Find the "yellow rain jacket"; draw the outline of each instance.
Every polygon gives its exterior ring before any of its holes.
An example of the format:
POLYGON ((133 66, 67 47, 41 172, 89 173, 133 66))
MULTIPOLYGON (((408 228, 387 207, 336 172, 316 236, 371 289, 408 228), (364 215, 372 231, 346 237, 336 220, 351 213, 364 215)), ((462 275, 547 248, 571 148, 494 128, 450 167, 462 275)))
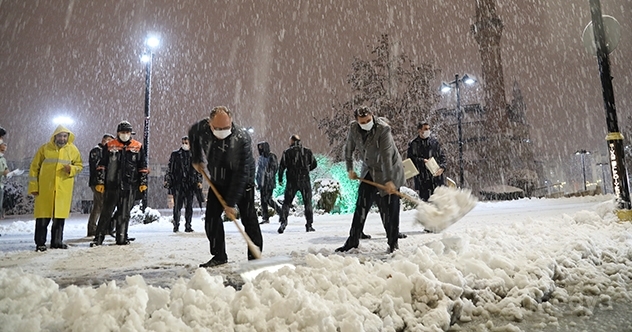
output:
POLYGON ((75 176, 81 172, 83 168, 81 156, 79 150, 73 143, 75 138, 74 134, 63 126, 59 125, 52 136, 50 141, 40 147, 34 157, 30 166, 28 192, 29 193, 39 192, 35 199, 34 218, 59 218, 63 219, 68 218, 70 213, 75 176), (67 144, 60 148, 55 143, 55 135, 62 132, 69 133, 67 144), (64 165, 70 165, 70 174, 64 170, 64 165))

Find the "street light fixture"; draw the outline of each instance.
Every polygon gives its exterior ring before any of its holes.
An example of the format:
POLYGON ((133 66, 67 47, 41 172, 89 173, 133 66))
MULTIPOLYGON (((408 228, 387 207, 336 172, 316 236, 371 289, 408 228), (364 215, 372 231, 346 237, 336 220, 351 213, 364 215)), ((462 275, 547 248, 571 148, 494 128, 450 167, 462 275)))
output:
MULTIPOLYGON (((140 60, 145 64, 145 106, 144 110, 145 114, 143 143, 144 151, 144 158, 149 165, 149 136, 150 114, 151 81, 151 73, 154 53, 153 52, 160 44, 160 40, 154 36, 149 36, 145 41, 146 48, 140 60)), ((144 212, 147 206, 148 191, 145 189, 142 200, 142 208, 144 212)))
POLYGON ((581 157, 582 169, 583 178, 583 182, 584 190, 585 192, 587 190, 586 181, 585 162, 585 160, 584 159, 586 154, 590 154, 590 151, 584 150, 579 150, 574 154, 582 156, 581 157))
POLYGON ((457 118, 458 139, 459 151, 459 183, 461 187, 464 187, 463 155, 462 123, 462 114, 460 98, 460 86, 462 82, 468 85, 476 84, 476 80, 470 76, 466 74, 461 77, 457 73, 454 80, 448 83, 444 82, 442 83, 440 88, 441 92, 446 93, 450 91, 454 87, 456 92, 457 102, 456 110, 457 118))
POLYGON ((58 116, 53 119, 53 123, 59 125, 72 125, 74 122, 75 121, 71 118, 67 116, 58 116))

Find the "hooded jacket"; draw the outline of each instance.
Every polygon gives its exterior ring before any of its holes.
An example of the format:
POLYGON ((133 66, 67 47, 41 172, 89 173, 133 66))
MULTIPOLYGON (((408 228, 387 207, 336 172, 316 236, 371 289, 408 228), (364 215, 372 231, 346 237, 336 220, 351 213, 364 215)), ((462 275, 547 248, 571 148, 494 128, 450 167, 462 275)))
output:
POLYGON ((258 159, 257 169, 256 174, 256 182, 258 186, 261 190, 267 190, 269 191, 274 190, 275 186, 276 186, 275 177, 278 167, 278 163, 277 156, 273 153, 270 152, 270 147, 268 142, 262 141, 257 144, 258 151, 260 155, 258 159))
MULTIPOLYGON (((360 176, 362 179, 370 172, 374 182, 382 184, 392 181, 397 189, 404 185, 405 181, 403 166, 401 156, 396 147, 391 132, 391 128, 384 119, 373 116, 374 126, 367 132, 360 127, 357 121, 353 121, 350 126, 345 147, 345 156, 347 171, 353 170, 353 153, 357 150, 362 161, 362 168, 360 176)), ((380 194, 383 196, 387 194, 384 190, 380 190, 380 194)))
POLYGON ((75 176, 81 172, 83 168, 80 152, 74 144, 75 137, 73 133, 60 124, 51 137, 50 141, 40 147, 33 158, 30 167, 29 176, 28 193, 39 192, 35 199, 34 218, 57 218, 64 219, 69 217, 71 207, 75 176), (68 142, 62 147, 58 147, 55 143, 55 136, 63 132, 69 133, 68 142), (64 165, 70 165, 70 174, 64 170, 64 165))
POLYGON ((254 187, 255 164, 251 149, 251 137, 245 129, 232 124, 231 129, 232 133, 223 140, 216 138, 211 131, 208 117, 198 122, 191 127, 188 134, 191 150, 192 163, 203 163, 204 156, 206 156, 209 176, 213 184, 218 187, 228 206, 233 207, 240 201, 247 187, 254 187))

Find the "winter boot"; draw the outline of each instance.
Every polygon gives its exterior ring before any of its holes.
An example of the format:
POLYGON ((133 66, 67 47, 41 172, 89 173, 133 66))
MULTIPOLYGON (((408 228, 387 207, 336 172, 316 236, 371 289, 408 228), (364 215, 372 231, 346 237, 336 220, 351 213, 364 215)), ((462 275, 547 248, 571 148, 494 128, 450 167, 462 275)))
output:
POLYGON ((227 257, 225 258, 219 258, 216 256, 212 258, 212 259, 205 263, 199 265, 199 267, 203 268, 212 267, 225 264, 228 262, 227 257))
POLYGON ((179 219, 177 222, 174 217, 173 222, 173 232, 175 233, 179 231, 179 219))
POLYGON ((192 232, 194 231, 191 226, 191 222, 190 220, 185 223, 185 232, 192 232))
POLYGON ((316 230, 313 228, 311 223, 307 223, 309 224, 306 224, 306 232, 313 232, 316 230))
POLYGON ((56 249, 66 249, 69 247, 63 243, 63 230, 65 222, 65 219, 60 219, 54 218, 53 223, 51 229, 51 248, 56 249))
POLYGON ((128 227, 128 223, 126 222, 122 222, 117 225, 116 234, 116 244, 119 245, 127 245, 131 242, 127 239, 128 235, 127 233, 128 227))
POLYGON ((285 229, 287 225, 287 221, 283 221, 278 229, 278 233, 281 234, 283 234, 285 229))
POLYGON ((363 239, 371 239, 371 236, 366 234, 363 232, 362 231, 360 238, 363 239))
POLYGON ((90 247, 100 246, 103 244, 104 238, 106 236, 98 234, 97 234, 92 242, 90 243, 90 247))

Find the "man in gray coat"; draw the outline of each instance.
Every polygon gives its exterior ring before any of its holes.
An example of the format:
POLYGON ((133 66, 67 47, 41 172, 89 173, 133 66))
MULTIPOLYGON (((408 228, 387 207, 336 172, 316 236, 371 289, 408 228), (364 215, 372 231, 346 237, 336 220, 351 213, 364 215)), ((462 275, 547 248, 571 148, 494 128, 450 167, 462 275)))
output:
POLYGON ((391 128, 384 118, 376 118, 368 107, 362 106, 354 111, 355 120, 350 126, 345 148, 345 158, 349 179, 359 179, 353 168, 353 152, 357 151, 362 161, 361 178, 381 184, 385 186, 385 190, 378 190, 373 186, 364 182, 359 183, 358 197, 350 231, 350 236, 342 247, 336 249, 339 253, 358 247, 366 216, 374 202, 376 201, 387 235, 389 250, 392 254, 398 247, 400 199, 397 193, 399 189, 405 182, 404 172, 401 157, 395 145, 391 132, 391 128))

